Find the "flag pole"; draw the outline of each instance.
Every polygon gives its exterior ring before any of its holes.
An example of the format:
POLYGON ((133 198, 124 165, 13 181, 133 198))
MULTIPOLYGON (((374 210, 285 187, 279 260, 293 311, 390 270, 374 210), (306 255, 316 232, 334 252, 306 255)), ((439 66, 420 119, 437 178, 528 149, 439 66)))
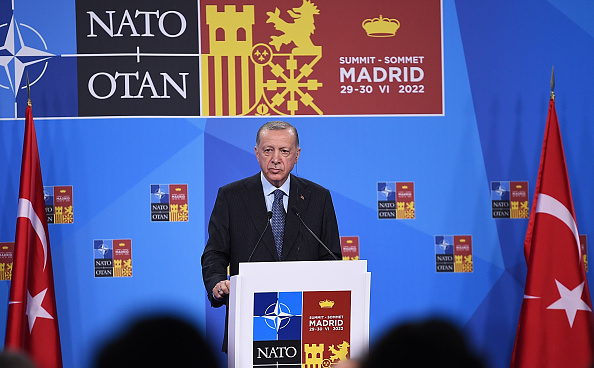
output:
POLYGON ((37 141, 32 113, 29 78, 27 74, 28 103, 25 114, 25 123, 16 226, 13 262, 8 308, 6 320, 5 350, 22 351, 40 368, 62 368, 63 366, 56 306, 48 228, 46 219, 43 186, 37 141))
POLYGON ((552 67, 551 84, 551 98, 554 102, 555 99, 554 90, 555 85, 554 70, 554 66, 552 67))
POLYGON ((28 70, 26 73, 27 89, 28 99, 27 104, 28 106, 32 106, 31 100, 30 87, 28 74, 28 70))

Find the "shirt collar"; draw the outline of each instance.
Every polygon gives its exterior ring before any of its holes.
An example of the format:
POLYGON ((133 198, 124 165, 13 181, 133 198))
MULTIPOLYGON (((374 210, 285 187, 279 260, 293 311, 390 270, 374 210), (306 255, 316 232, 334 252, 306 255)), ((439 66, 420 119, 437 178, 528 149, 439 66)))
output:
POLYGON ((290 175, 280 188, 278 188, 271 184, 264 176, 262 172, 261 171, 261 176, 260 174, 263 189, 264 195, 269 195, 277 189, 281 189, 287 196, 289 195, 290 187, 290 181, 291 177, 290 175))

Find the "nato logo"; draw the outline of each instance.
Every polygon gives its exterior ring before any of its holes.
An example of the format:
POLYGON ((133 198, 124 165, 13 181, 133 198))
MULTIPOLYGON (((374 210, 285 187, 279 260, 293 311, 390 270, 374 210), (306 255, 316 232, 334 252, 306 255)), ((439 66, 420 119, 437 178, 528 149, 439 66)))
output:
POLYGON ((528 181, 493 181, 491 184, 491 196, 492 218, 497 218, 501 219, 506 218, 516 219, 529 218, 528 188, 528 181))
POLYGON ((169 193, 169 185, 150 184, 150 188, 151 216, 151 221, 170 221, 170 207, 169 202, 170 198, 169 193))
POLYGON ((44 186, 44 197, 45 205, 48 206, 52 206, 53 208, 54 202, 54 194, 53 187, 49 186, 44 186))
POLYGON ((496 181, 492 181, 494 182, 491 182, 491 190, 492 200, 502 200, 509 201, 510 197, 510 187, 509 182, 496 181))
POLYGON ((452 272, 473 273, 472 241, 472 235, 436 235, 434 244, 435 248, 436 272, 452 272))
POLYGON ((151 203, 169 203, 169 185, 164 185, 152 184, 151 187, 151 203))
POLYGON ((301 334, 302 298, 302 292, 272 292, 268 293, 254 293, 254 310, 253 341, 259 341, 284 340, 301 340, 301 334))
POLYGON ((58 55, 59 48, 65 48, 67 43, 60 31, 64 31, 68 25, 68 21, 61 21, 60 25, 56 25, 55 19, 47 16, 47 11, 61 11, 53 6, 44 10, 41 6, 34 9, 16 9, 24 11, 15 11, 15 1, 0 1, 0 51, 0 108, 0 118, 7 118, 24 117, 28 97, 27 88, 27 82, 31 87, 35 116, 77 116, 76 100, 75 67, 76 60, 65 55, 58 55), (57 104, 54 96, 59 96, 72 103, 57 104), (35 99, 35 96, 52 96, 52 98, 35 99))
POLYGON ((53 187, 49 187, 45 186, 43 187, 44 191, 45 212, 46 214, 46 222, 49 224, 54 223, 54 192, 53 187))
POLYGON ((97 259, 112 259, 113 257, 113 247, 112 240, 94 240, 94 258, 97 259))
POLYGON ((453 236, 447 236, 439 235, 435 237, 435 245, 436 267, 436 272, 454 272, 454 241, 453 236))
POLYGON ((435 236, 435 253, 438 254, 453 254, 453 237, 451 236, 435 236))
POLYGON ((378 190, 378 201, 382 201, 395 202, 396 200, 396 183, 394 182, 379 182, 377 192, 378 190))
POLYGON ((503 181, 492 181, 491 184, 491 194, 492 216, 494 218, 510 218, 510 183, 503 181))
POLYGON ((113 277, 113 240, 93 240, 95 277, 113 277))
POLYGON ((161 221, 184 222, 189 221, 188 198, 188 184, 150 184, 151 210, 151 221, 161 221))
POLYGON ((283 366, 301 365, 302 296, 302 292, 267 292, 267 293, 254 293, 253 340, 253 365, 262 368, 277 368, 283 366))
POLYGON ((390 219, 388 218, 396 219, 396 182, 378 182, 377 185, 378 216, 378 219, 390 219))

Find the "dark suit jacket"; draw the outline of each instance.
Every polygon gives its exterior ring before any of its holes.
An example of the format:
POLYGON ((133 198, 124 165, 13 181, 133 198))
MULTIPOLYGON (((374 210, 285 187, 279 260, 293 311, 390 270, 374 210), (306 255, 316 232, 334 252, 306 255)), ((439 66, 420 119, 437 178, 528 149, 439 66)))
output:
MULTIPOLYGON (((219 307, 228 302, 228 297, 220 301, 213 298, 212 291, 217 282, 227 279, 227 266, 230 265, 230 276, 237 275, 240 262, 247 262, 260 236, 264 232, 263 236, 252 257, 251 262, 266 262, 279 261, 271 228, 266 226, 268 219, 267 210, 259 173, 253 176, 225 185, 219 189, 208 227, 209 237, 201 259, 203 279, 212 307, 219 307)), ((282 261, 330 260, 334 259, 303 226, 291 208, 296 207, 301 217, 307 225, 338 258, 342 259, 338 227, 330 192, 319 185, 291 174, 291 182, 282 253, 282 261)), ((226 330, 223 348, 226 352, 226 330)))

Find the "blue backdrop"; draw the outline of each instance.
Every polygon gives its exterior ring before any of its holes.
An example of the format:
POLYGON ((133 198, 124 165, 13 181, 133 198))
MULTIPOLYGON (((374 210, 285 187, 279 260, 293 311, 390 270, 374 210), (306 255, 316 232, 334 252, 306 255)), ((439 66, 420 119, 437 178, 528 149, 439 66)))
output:
MULTIPOLYGON (((464 331, 492 368, 509 366, 527 270, 522 250, 528 219, 494 219, 491 215, 491 181, 527 181, 531 206, 548 108, 551 70, 555 66, 557 107, 580 234, 590 235, 594 229, 592 178, 594 171, 593 123, 594 107, 591 90, 594 83, 594 2, 583 0, 541 0, 484 2, 443 0, 443 66, 445 106, 443 116, 393 116, 385 115, 280 117, 298 127, 302 152, 294 173, 326 186, 333 195, 341 236, 359 236, 361 259, 367 260, 372 276, 370 332, 372 344, 388 327, 409 319, 438 315, 453 319, 464 331), (415 182, 415 219, 378 219, 378 182, 415 182), (436 272, 435 235, 471 235, 474 272, 436 272)), ((170 311, 184 316, 203 327, 214 347, 219 347, 223 314, 207 305, 199 261, 207 237, 206 226, 218 187, 259 171, 254 154, 255 134, 261 124, 276 117, 126 116, 79 117, 77 102, 76 61, 77 46, 76 7, 85 2, 61 0, 51 4, 37 0, 0 0, 0 40, 9 38, 9 24, 16 18, 24 35, 33 27, 46 43, 52 57, 31 92, 44 186, 73 186, 74 223, 49 225, 64 367, 88 367, 98 346, 116 333, 133 317, 156 311, 170 311), (94 277, 93 239, 132 239, 133 277, 94 277), (188 184, 189 222, 154 222, 150 216, 150 184, 188 184)), ((26 93, 9 86, 17 64, 14 59, 0 73, 0 134, 0 209, 0 242, 14 242, 26 93)), ((5 320, 10 282, 0 280, 0 321, 5 320)), ((24 68, 40 76, 44 61, 24 68)), ((5 46, 0 52, 11 57, 18 51, 5 46)), ((141 2, 128 0, 128 9, 136 9, 141 2)), ((4 341, 4 328, 0 328, 0 342, 4 341)))

